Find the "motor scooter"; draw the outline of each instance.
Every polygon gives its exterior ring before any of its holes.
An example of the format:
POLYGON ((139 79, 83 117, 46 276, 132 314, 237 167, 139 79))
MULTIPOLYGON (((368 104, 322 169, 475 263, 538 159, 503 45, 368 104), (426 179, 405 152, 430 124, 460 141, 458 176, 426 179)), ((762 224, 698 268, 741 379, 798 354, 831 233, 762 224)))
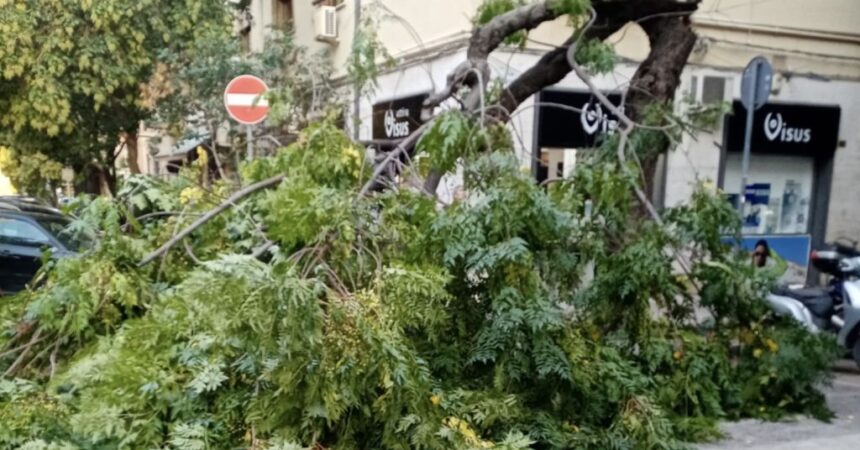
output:
POLYGON ((782 286, 776 289, 767 296, 768 303, 777 314, 792 317, 813 333, 830 332, 836 334, 838 344, 849 352, 855 361, 860 367, 860 252, 854 247, 834 243, 829 249, 812 252, 811 258, 812 264, 820 271, 831 276, 827 287, 822 288, 814 287, 794 288, 782 286))

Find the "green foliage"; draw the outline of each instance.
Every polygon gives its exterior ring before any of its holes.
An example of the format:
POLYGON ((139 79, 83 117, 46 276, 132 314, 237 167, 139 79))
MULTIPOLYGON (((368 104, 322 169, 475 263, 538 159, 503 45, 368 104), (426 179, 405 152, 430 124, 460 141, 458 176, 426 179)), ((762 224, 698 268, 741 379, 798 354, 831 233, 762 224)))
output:
POLYGON ((352 47, 347 65, 347 71, 361 94, 367 94, 377 87, 377 78, 383 68, 393 65, 393 59, 379 39, 377 31, 380 26, 381 18, 384 12, 375 4, 371 4, 362 11, 362 20, 353 37, 352 47))
POLYGON ((701 188, 687 205, 666 211, 664 227, 637 218, 631 186, 639 177, 635 165, 623 166, 603 156, 580 164, 572 178, 543 188, 522 172, 502 129, 482 128, 458 113, 442 116, 422 142, 419 150, 445 171, 462 167, 465 195, 444 208, 420 192, 397 188, 370 197, 356 194, 369 175, 360 149, 329 121, 307 127, 293 145, 241 168, 249 183, 284 173, 284 181, 268 193, 256 195, 191 234, 185 253, 178 247, 149 266, 137 267, 139 259, 230 192, 227 186, 198 187, 192 172, 168 183, 132 177, 114 201, 99 199, 82 204, 72 230, 100 237, 91 252, 49 265, 31 289, 0 304, 0 347, 6 351, 33 340, 27 354, 16 350, 0 358, 0 369, 14 372, 0 384, 0 418, 11 424, 0 432, 0 447, 42 448, 475 449, 486 448, 681 449, 686 441, 714 438, 718 419, 742 417, 776 418, 793 412, 828 417, 821 393, 816 390, 834 355, 832 342, 770 317, 762 299, 770 281, 721 239, 739 229, 736 215, 718 194, 701 188), (248 255, 263 238, 276 242, 269 253, 258 258, 248 255), (678 272, 673 248, 689 254, 690 272, 678 272))
MULTIPOLYGON (((513 10, 516 8, 525 4, 525 0, 486 0, 479 5, 476 15, 473 21, 476 25, 483 25, 489 22, 496 17, 513 10)), ((514 33, 505 38, 504 44, 523 47, 525 45, 528 34, 526 30, 521 30, 514 33)))
POLYGON ((56 186, 61 177, 62 164, 58 163, 40 152, 22 154, 11 149, 0 146, 0 171, 7 175, 14 186, 23 193, 40 198, 49 198, 53 196, 51 186, 56 186))
POLYGON ((732 110, 730 102, 719 102, 708 104, 701 104, 686 96, 683 100, 686 111, 685 115, 687 119, 686 123, 688 130, 692 132, 700 130, 714 130, 720 123, 732 110))
POLYGON ((591 0, 549 0, 549 5, 554 11, 572 16, 578 16, 584 14, 586 14, 591 6, 591 0))
POLYGON ((738 409, 732 412, 734 416, 752 416, 773 420, 797 413, 809 414, 821 420, 829 420, 833 415, 826 405, 824 396, 814 387, 828 380, 828 372, 834 360, 841 355, 831 335, 812 335, 794 323, 787 323, 779 327, 754 327, 742 331, 740 337, 744 345, 741 349, 740 363, 736 369, 735 377, 739 387, 738 409))
POLYGON ((140 122, 149 112, 140 95, 140 87, 154 74, 161 51, 185 51, 197 35, 205 35, 215 28, 228 33, 230 25, 229 11, 222 0, 147 0, 53 0, 5 0, 0 2, 0 33, 8 37, 0 50, 0 142, 29 157, 40 152, 53 161, 74 166, 80 174, 94 162, 112 167, 114 149, 121 133, 136 133, 140 122))
POLYGON ((616 57, 613 48, 611 44, 598 39, 591 39, 579 44, 576 50, 575 58, 577 63, 585 67, 592 72, 598 74, 602 74, 612 72, 615 66, 616 57))

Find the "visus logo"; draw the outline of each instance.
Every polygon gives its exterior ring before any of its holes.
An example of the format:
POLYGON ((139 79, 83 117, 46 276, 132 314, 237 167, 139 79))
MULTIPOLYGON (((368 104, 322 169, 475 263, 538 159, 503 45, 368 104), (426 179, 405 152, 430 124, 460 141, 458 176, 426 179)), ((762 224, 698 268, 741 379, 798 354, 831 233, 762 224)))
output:
POLYGON ((793 143, 791 142, 802 143, 808 143, 811 139, 811 129, 790 128, 783 118, 780 112, 775 115, 768 113, 764 122, 764 128, 765 134, 768 140, 773 141, 777 140, 782 142, 793 143))
POLYGON ((592 135, 599 131, 604 133, 613 132, 618 128, 618 120, 612 119, 609 114, 604 112, 600 104, 595 105, 590 102, 588 102, 583 105, 580 118, 583 129, 587 134, 592 135))
POLYGON ((384 117, 384 123, 385 133, 387 137, 392 138, 405 137, 410 134, 409 126, 409 122, 405 120, 403 121, 398 121, 399 118, 404 118, 408 119, 409 115, 409 111, 403 107, 395 113, 393 110, 386 110, 384 117))

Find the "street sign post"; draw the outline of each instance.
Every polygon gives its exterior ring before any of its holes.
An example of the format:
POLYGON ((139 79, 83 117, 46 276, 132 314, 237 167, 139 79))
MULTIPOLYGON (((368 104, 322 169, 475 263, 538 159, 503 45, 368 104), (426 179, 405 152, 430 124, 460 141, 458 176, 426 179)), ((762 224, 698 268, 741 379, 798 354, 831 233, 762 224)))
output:
POLYGON ((229 82, 224 92, 224 101, 225 107, 230 117, 242 124, 246 125, 247 137, 247 160, 253 159, 253 139, 252 126, 265 120, 270 108, 264 94, 269 90, 264 81, 254 75, 240 75, 229 82))
POLYGON ((746 67, 743 73, 741 88, 741 101, 746 110, 746 123, 742 161, 742 171, 741 184, 738 199, 738 209, 743 219, 750 155, 754 112, 766 104, 771 91, 773 74, 771 64, 763 57, 759 56, 752 59, 746 67))

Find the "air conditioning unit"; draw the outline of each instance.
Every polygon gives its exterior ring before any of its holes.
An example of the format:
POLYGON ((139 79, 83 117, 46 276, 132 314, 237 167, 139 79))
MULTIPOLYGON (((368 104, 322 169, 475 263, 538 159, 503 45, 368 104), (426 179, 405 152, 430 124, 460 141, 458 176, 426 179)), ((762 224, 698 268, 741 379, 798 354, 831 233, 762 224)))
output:
POLYGON ((317 10, 315 19, 316 31, 316 40, 332 43, 336 43, 338 39, 337 6, 319 6, 317 10))

